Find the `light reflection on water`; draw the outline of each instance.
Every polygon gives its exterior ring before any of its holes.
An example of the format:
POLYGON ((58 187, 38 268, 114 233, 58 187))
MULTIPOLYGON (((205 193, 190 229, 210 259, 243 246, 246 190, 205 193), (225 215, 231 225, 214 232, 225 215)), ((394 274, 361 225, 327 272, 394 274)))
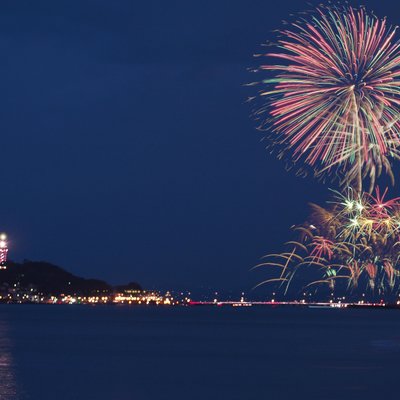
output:
POLYGON ((8 326, 5 321, 0 321, 0 400, 15 400, 19 399, 17 391, 17 386, 15 378, 15 373, 13 367, 13 360, 11 354, 11 344, 8 326))

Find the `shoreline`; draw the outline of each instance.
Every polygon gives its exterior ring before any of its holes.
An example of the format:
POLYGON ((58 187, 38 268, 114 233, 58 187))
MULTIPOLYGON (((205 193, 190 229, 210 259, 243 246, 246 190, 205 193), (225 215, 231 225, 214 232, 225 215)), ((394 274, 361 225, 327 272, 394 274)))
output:
POLYGON ((106 306, 119 307, 142 308, 149 307, 153 308, 190 307, 217 307, 250 308, 254 307, 259 308, 264 307, 275 308, 292 307, 315 309, 400 309, 400 304, 394 303, 369 303, 365 302, 361 303, 326 302, 281 302, 241 301, 237 302, 233 301, 222 301, 218 302, 212 301, 192 301, 187 303, 171 304, 164 304, 150 303, 146 304, 130 303, 116 303, 112 302, 98 303, 91 303, 85 302, 79 303, 55 302, 57 303, 47 302, 13 301, 0 301, 0 305, 30 305, 53 306, 79 306, 102 307, 106 306))

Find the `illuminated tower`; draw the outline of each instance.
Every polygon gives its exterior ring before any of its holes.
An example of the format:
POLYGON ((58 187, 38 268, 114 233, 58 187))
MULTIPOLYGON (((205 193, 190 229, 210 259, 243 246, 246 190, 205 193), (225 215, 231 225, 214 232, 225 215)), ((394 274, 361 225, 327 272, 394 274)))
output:
POLYGON ((2 233, 1 235, 0 233, 0 269, 6 269, 7 267, 6 263, 7 259, 8 247, 7 238, 6 234, 2 233))

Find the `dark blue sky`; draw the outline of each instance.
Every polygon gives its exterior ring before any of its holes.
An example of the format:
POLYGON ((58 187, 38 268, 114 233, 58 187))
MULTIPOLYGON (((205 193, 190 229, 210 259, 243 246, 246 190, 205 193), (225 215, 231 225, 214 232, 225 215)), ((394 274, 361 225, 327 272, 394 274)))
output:
MULTIPOLYGON (((266 152, 249 116, 250 108, 244 101, 251 91, 241 85, 253 79, 245 70, 253 64, 252 55, 289 14, 306 9, 305 1, 215 0, 192 1, 64 0, 43 0, 35 1, 5 0, 0 3, 1 95, 0 119, 2 144, 2 166, 1 229, 8 232, 11 240, 10 256, 14 259, 48 260, 82 276, 103 278, 113 283, 136 280, 147 287, 204 288, 247 290, 262 278, 262 274, 248 271, 260 256, 277 248, 290 237, 289 225, 301 222, 306 215, 308 201, 322 202, 327 196, 327 186, 310 179, 302 179, 285 172, 282 164, 266 152)), ((393 23, 400 23, 400 6, 388 1, 363 2, 381 16, 388 15, 393 23)))

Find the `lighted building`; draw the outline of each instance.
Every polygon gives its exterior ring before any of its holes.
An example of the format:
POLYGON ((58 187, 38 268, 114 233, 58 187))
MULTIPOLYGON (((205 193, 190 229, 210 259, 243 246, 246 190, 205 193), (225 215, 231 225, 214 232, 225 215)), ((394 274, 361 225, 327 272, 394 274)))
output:
POLYGON ((8 247, 7 238, 6 234, 2 233, 1 235, 0 233, 0 269, 5 269, 7 268, 6 264, 7 260, 8 247))

